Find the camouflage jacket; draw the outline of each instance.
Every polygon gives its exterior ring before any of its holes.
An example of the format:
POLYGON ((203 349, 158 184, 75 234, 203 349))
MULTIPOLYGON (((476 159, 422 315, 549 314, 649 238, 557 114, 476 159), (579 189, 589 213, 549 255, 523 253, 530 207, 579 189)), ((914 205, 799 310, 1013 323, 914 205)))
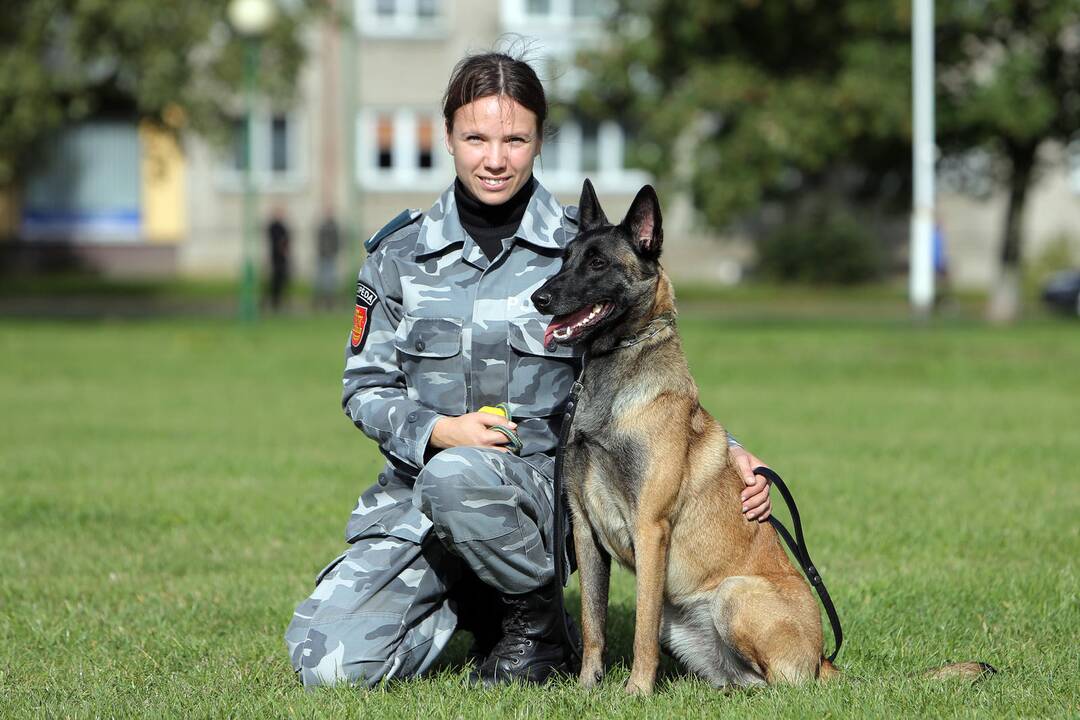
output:
MULTIPOLYGON (((377 441, 389 464, 384 475, 367 500, 363 495, 356 511, 365 515, 365 502, 396 503, 391 486, 401 484, 402 492, 423 465, 432 428, 441 415, 454 416, 507 402, 524 446, 520 455, 551 478, 563 408, 579 367, 579 351, 568 347, 544 348, 544 331, 549 320, 532 305, 530 295, 560 267, 563 249, 577 233, 576 208, 565 208, 538 182, 516 233, 503 241, 503 252, 492 262, 461 226, 451 185, 427 213, 384 238, 367 258, 359 274, 355 326, 347 344, 343 399, 343 410, 366 435, 377 441)), ((347 534, 355 537, 358 527, 356 512, 347 534)))

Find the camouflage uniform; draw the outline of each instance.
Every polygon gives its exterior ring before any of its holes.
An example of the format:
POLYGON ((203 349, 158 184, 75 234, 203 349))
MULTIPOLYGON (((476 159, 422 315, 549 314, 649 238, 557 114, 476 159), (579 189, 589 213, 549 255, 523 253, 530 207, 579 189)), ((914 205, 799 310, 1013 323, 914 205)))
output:
POLYGON ((365 684, 424 673, 445 646, 455 629, 459 608, 446 595, 467 571, 502 593, 522 594, 552 582, 552 494, 553 458, 564 405, 579 366, 578 351, 566 347, 544 348, 544 332, 548 319, 531 306, 530 295, 560 267, 562 250, 576 233, 576 209, 563 207, 538 182, 516 235, 503 241, 503 252, 491 262, 459 222, 452 186, 424 216, 386 237, 369 256, 360 273, 358 295, 366 297, 365 322, 346 351, 343 403, 346 413, 365 434, 377 441, 387 461, 377 483, 362 494, 345 530, 349 548, 317 576, 315 593, 299 605, 285 636, 293 666, 306 687, 343 680, 365 684), (439 416, 455 416, 508 402, 523 445, 520 457, 484 448, 458 447, 432 454, 427 442, 439 416))

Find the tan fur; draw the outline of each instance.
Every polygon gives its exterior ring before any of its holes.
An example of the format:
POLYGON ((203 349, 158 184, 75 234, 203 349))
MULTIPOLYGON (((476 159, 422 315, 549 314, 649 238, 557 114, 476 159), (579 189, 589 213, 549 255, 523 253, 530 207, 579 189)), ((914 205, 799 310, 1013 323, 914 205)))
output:
MULTIPOLYGON (((643 439, 647 444, 647 469, 635 504, 621 495, 596 467, 590 467, 578 493, 570 495, 574 516, 588 520, 592 534, 613 557, 636 572, 637 601, 633 667, 627 688, 629 692, 651 693, 659 657, 660 626, 666 603, 674 607, 712 593, 711 612, 725 632, 723 640, 765 682, 802 682, 817 678, 822 667, 822 628, 815 600, 800 571, 791 564, 771 525, 747 521, 740 511, 740 493, 745 483, 729 457, 726 430, 699 405, 697 388, 690 374, 678 340, 661 333, 664 344, 651 349, 648 371, 640 373, 641 380, 620 389, 614 404, 616 429, 620 436, 643 439)), ((583 634, 585 642, 581 680, 587 685, 595 684, 602 672, 603 631, 592 592, 584 591, 590 580, 583 569, 583 634)), ((644 323, 674 309, 673 293, 667 276, 661 271, 651 313, 644 323)), ((577 544, 579 554, 593 552, 585 539, 577 544)))

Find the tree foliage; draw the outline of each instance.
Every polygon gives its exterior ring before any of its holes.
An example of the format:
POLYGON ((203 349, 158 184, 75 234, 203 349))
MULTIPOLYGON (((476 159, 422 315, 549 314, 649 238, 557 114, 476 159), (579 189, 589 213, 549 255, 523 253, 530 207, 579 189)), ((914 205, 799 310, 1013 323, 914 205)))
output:
POLYGON ((1080 0, 969 0, 955 3, 940 3, 937 31, 939 145, 947 158, 979 151, 992 158, 991 171, 995 182, 1007 190, 1008 203, 1000 245, 1002 276, 996 285, 989 311, 992 320, 1013 320, 1019 312, 1019 268, 1022 252, 1022 220, 1030 188, 1045 169, 1041 149, 1048 140, 1066 144, 1080 133, 1080 0))
POLYGON ((627 119, 636 135, 637 161, 661 179, 683 178, 708 223, 720 228, 769 199, 789 199, 810 189, 840 186, 844 192, 881 198, 901 196, 910 174, 910 96, 909 3, 901 0, 849 0, 843 3, 810 0, 776 3, 748 0, 622 0, 614 22, 614 42, 580 59, 591 80, 580 98, 588 111, 627 119), (692 137, 690 151, 679 152, 679 138, 692 137))
MULTIPOLYGON (((0 14, 0 130, 0 185, 12 182, 35 157, 37 146, 64 124, 97 115, 110 114, 151 119, 174 129, 185 127, 210 132, 220 128, 224 114, 235 102, 243 77, 243 42, 226 22, 227 0, 189 0, 165 3, 154 0, 9 0, 0 14)), ((303 23, 318 10, 314 0, 290 2, 288 12, 281 10, 267 37, 262 40, 261 90, 272 97, 286 98, 291 92, 304 55, 299 33, 303 23)))
MULTIPOLYGON (((909 208, 911 133, 911 9, 909 0, 797 0, 769 3, 759 0, 619 0, 611 44, 580 59, 590 79, 581 100, 592 113, 627 119, 637 132, 638 162, 663 180, 684 179, 707 223, 719 229, 771 199, 789 200, 824 189, 867 200, 889 200, 895 208, 909 208), (689 136, 691 148, 680 153, 679 142, 689 136)), ((996 160, 993 181, 1009 190, 1010 207, 1003 232, 1002 260, 1015 267, 1020 257, 1020 222, 1027 191, 1039 171, 1039 148, 1048 140, 1067 142, 1080 128, 1080 0, 961 0, 936 3, 937 124, 945 162, 979 149, 996 160)))

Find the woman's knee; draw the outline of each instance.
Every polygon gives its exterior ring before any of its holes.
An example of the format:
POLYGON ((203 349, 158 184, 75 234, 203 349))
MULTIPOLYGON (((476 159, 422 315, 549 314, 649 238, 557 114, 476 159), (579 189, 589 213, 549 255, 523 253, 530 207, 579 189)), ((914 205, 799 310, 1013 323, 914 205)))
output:
POLYGON ((421 509, 430 516, 429 510, 433 507, 457 505, 460 501, 468 498, 471 491, 480 488, 502 486, 502 480, 485 456, 494 451, 473 447, 456 447, 441 451, 429 460, 419 474, 415 483, 415 492, 419 495, 421 509))

